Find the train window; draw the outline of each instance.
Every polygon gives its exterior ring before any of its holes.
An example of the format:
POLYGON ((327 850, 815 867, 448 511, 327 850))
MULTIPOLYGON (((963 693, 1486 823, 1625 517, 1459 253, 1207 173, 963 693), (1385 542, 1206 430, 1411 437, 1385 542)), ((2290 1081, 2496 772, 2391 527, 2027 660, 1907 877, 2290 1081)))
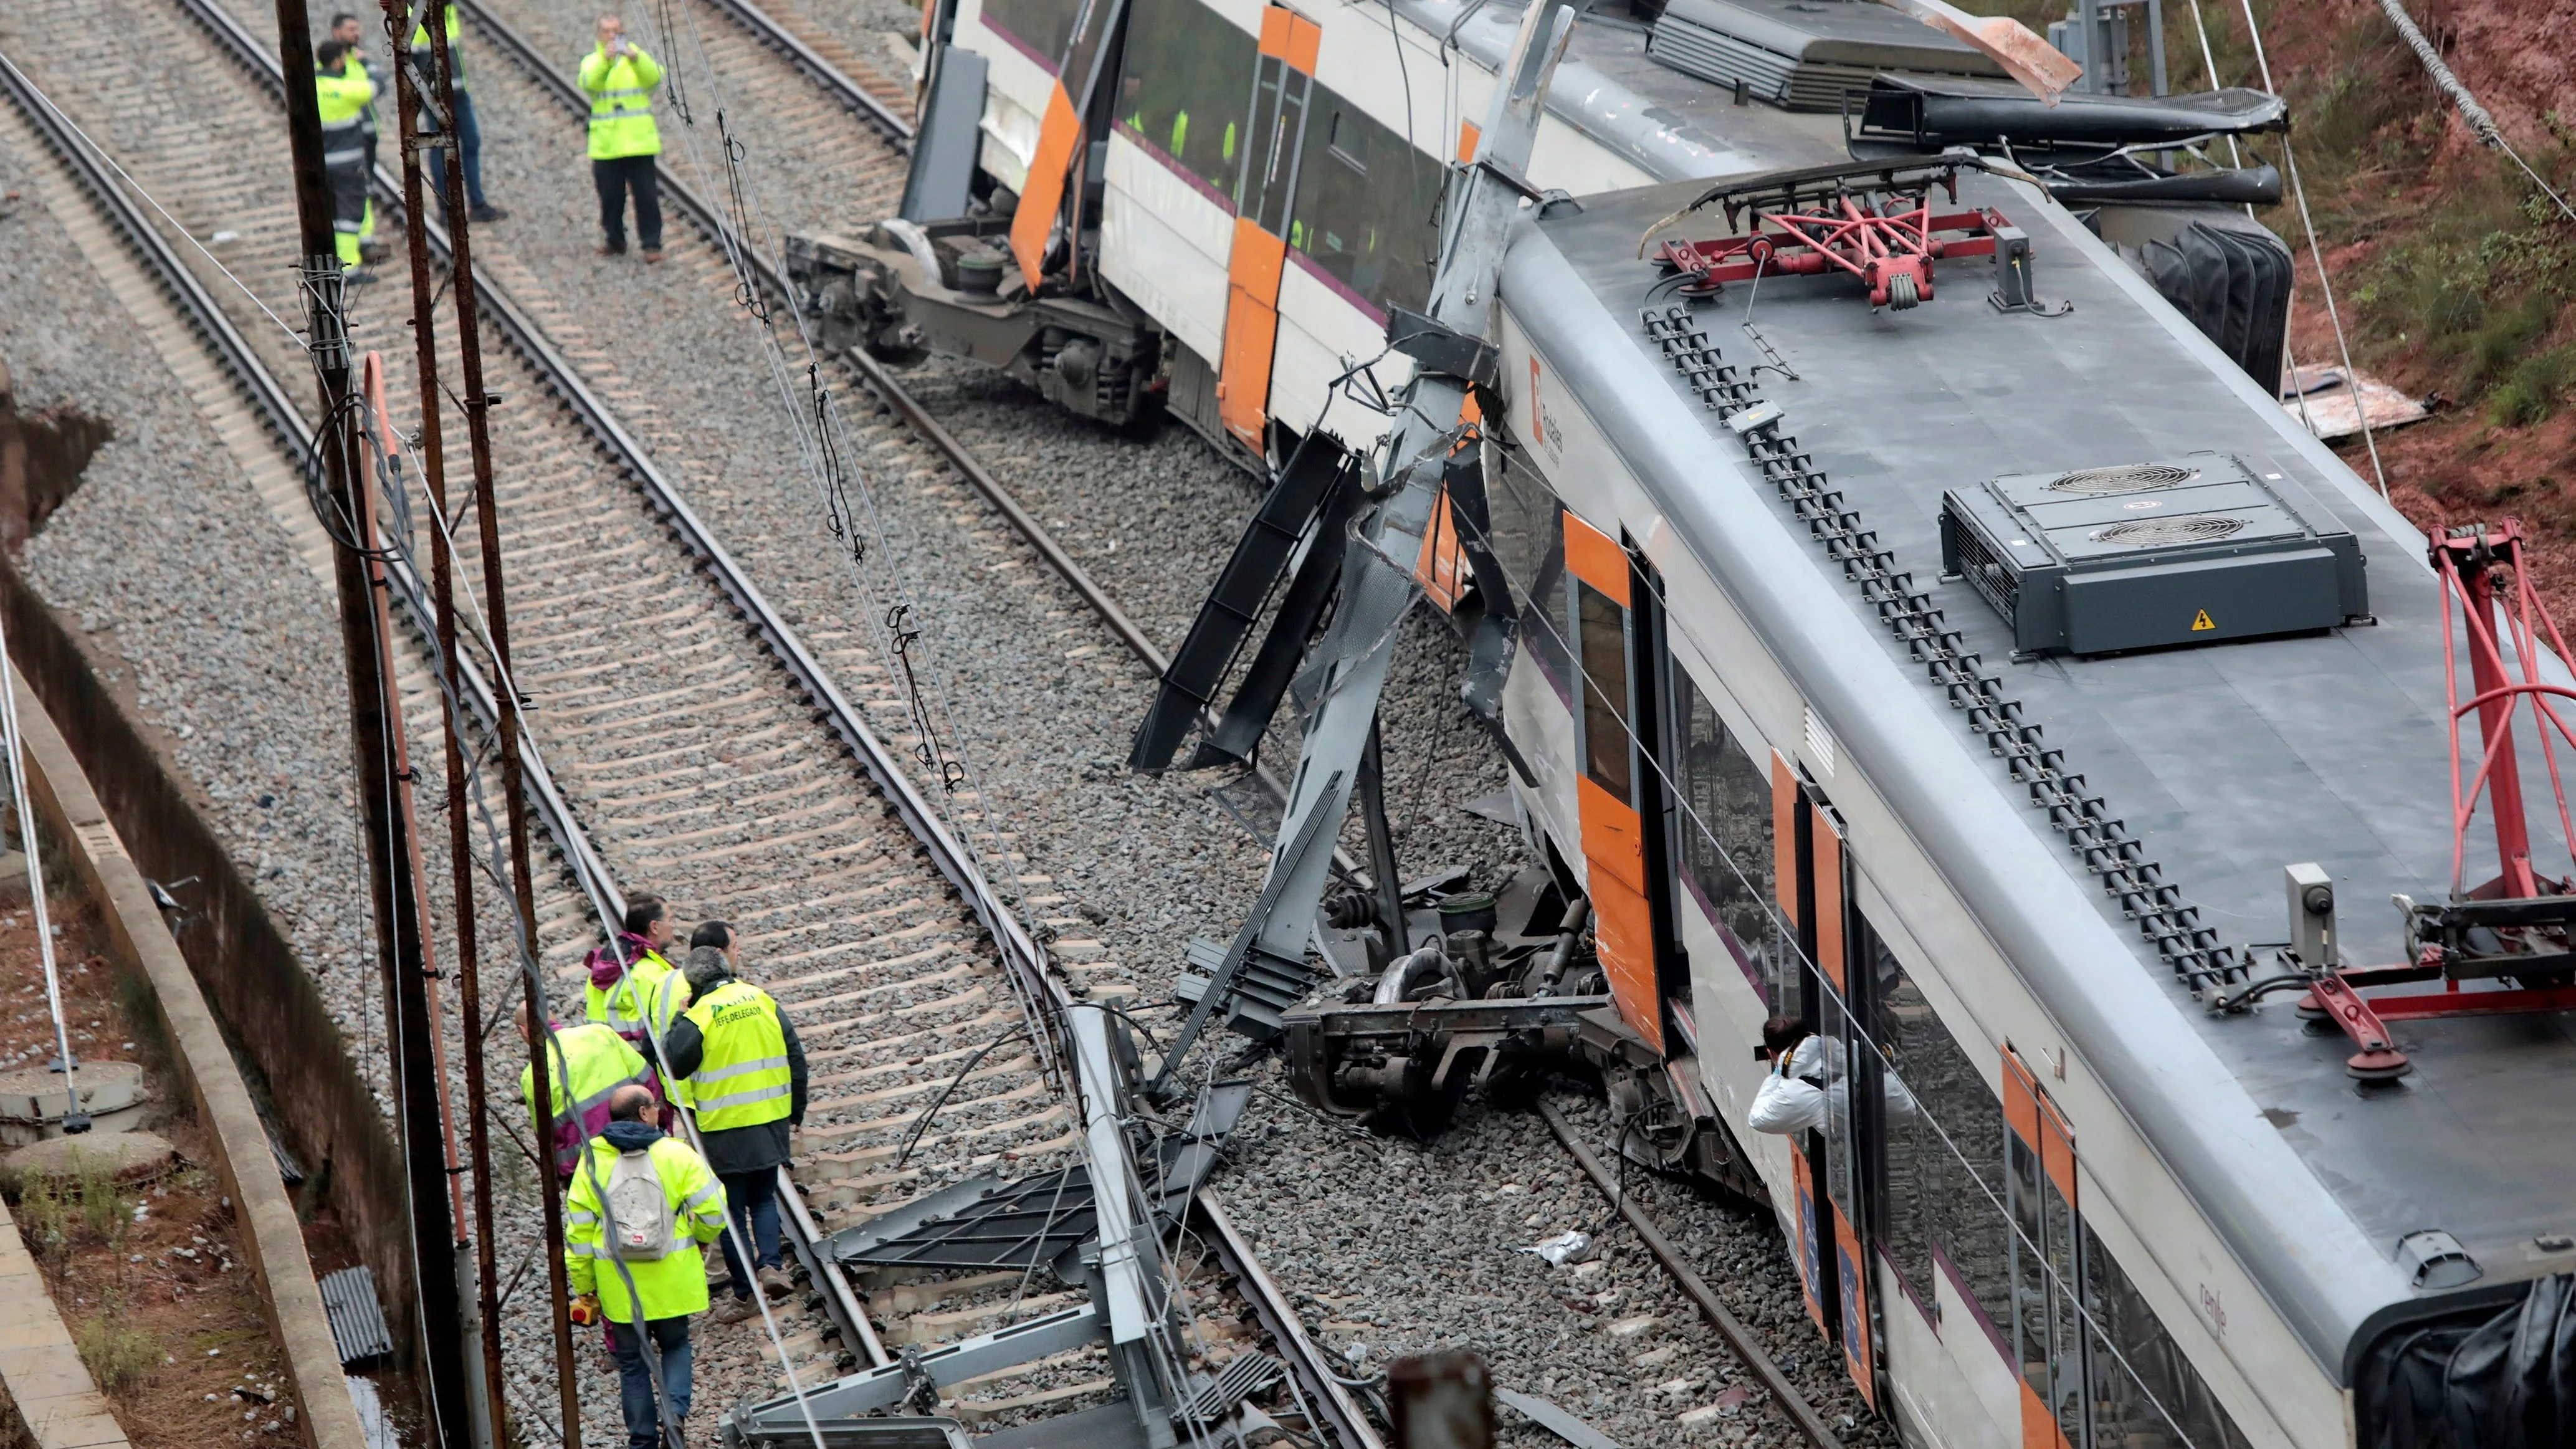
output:
POLYGON ((1534 588, 1553 551, 1561 568, 1562 507, 1545 480, 1515 458, 1513 452, 1489 437, 1482 448, 1491 548, 1513 587, 1515 606, 1526 610, 1535 599, 1534 588))
POLYGON ((2248 1442, 2126 1276, 2087 1227, 2084 1233, 2085 1304, 2095 1329, 2089 1353, 2093 1441, 2096 1446, 2118 1445, 2123 1449, 2240 1449, 2248 1442))
POLYGON ((1570 579, 1565 564, 1561 510, 1551 504, 1546 509, 1544 545, 1530 591, 1525 625, 1518 634, 1560 697, 1571 703, 1573 686, 1569 643, 1565 632, 1566 590, 1570 579))
POLYGON ((1885 1114, 1880 1180, 1886 1185, 1874 1204, 1879 1219, 1877 1236, 1910 1297, 1927 1310, 1935 1300, 1935 1277, 1945 1272, 1993 1328, 2011 1323, 2009 1229, 1996 1205, 2004 1198, 2003 1146, 2007 1132, 2000 1101, 1968 1054, 1938 1017, 1894 953, 1863 915, 1862 966, 1869 972, 1870 1034, 1883 1053, 1885 1114))
POLYGON ((1628 716, 1630 707, 1627 666, 1627 611, 1620 603, 1577 578, 1573 583, 1577 609, 1577 641, 1583 678, 1577 683, 1581 691, 1585 772, 1591 781, 1624 805, 1632 801, 1628 716))
POLYGON ((983 15, 988 26, 1015 40, 1040 57, 1051 71, 1063 61, 1079 15, 1082 0, 984 0, 983 15))
POLYGON ((1772 786, 1768 773, 1745 744, 1728 730, 1708 698, 1677 664, 1667 668, 1676 737, 1676 782, 1687 809, 1678 819, 1676 853, 1685 868, 1684 883, 1716 925, 1768 1008, 1787 1011, 1781 985, 1787 955, 1782 928, 1773 906, 1776 859, 1773 844, 1772 786))
POLYGON ((1197 0, 1132 0, 1118 113, 1130 136, 1158 152, 1225 197, 1233 197, 1247 149, 1243 142, 1258 53, 1255 38, 1197 0))
POLYGON ((1391 307, 1425 308, 1437 240, 1435 216, 1445 169, 1417 151, 1405 139, 1326 87, 1317 85, 1308 110, 1307 163, 1299 173, 1290 243, 1383 317, 1391 307))

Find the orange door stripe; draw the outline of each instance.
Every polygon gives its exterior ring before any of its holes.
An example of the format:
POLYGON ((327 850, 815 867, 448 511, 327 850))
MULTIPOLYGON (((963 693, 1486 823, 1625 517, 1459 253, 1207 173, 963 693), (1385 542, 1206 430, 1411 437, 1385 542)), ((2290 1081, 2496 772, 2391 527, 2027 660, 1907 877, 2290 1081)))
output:
POLYGON ((1067 170, 1081 139, 1082 128, 1061 77, 1053 83, 1041 129, 1037 151, 1031 163, 1010 231, 1011 247, 1029 291, 1034 294, 1041 280, 1046 246, 1064 196, 1067 170))
POLYGON ((1838 1281, 1843 1297, 1843 1345, 1846 1371, 1872 1409, 1877 1408, 1873 1350, 1870 1333, 1869 1288, 1866 1257, 1858 1239, 1840 1205, 1831 1204, 1836 1237, 1838 1281))
POLYGON ((1229 430, 1257 450, 1261 445, 1278 323, 1277 300, 1287 247, 1284 240, 1268 233, 1249 217, 1237 217, 1229 262, 1229 301, 1219 378, 1219 417, 1229 430))
POLYGON ((1481 134, 1479 126, 1471 121, 1462 121, 1460 131, 1456 159, 1462 163, 1473 161, 1481 134))
POLYGON ((1300 17, 1292 17, 1285 57, 1291 68, 1310 77, 1314 75, 1319 55, 1321 31, 1319 26, 1300 17))
POLYGON ((2002 1055, 2002 1097, 2007 1123, 2034 1152, 2040 1148, 2040 1132, 2038 1111, 2038 1093, 2035 1078, 2015 1049, 2007 1042, 2002 1055))
POLYGON ((1848 993, 1844 945, 1842 843, 1823 811, 1810 805, 1815 878, 1815 934, 1818 964, 1839 995, 1848 993))
POLYGON ((1641 818, 1635 808, 1585 777, 1577 776, 1578 809, 1589 887, 1595 914, 1596 944, 1622 1018, 1660 1053, 1663 1043, 1650 911, 1646 900, 1641 818))
POLYGON ((1824 1305, 1818 1294, 1819 1271, 1828 1247, 1817 1240, 1823 1231, 1812 1167, 1806 1152, 1795 1138, 1789 1142, 1793 1176, 1793 1223, 1799 1243, 1799 1275, 1808 1313, 1820 1331, 1825 1329, 1824 1305))
POLYGON ((2037 1102, 2040 1131, 2039 1149, 2043 1168, 2056 1184, 2070 1209, 2077 1206, 2075 1155, 2072 1132, 2053 1102, 2043 1097, 2037 1102))
POLYGON ((1289 53, 1289 39, 1292 27, 1297 17, 1284 7, 1273 5, 1266 8, 1263 14, 1258 49, 1261 55, 1284 59, 1289 53))
POLYGON ((1626 553, 1615 540, 1571 512, 1564 513, 1565 554, 1568 569, 1573 575, 1616 602, 1623 609, 1630 606, 1630 563, 1626 553))
POLYGON ((1467 568, 1446 487, 1437 498, 1430 526, 1426 531, 1415 567, 1415 579, 1423 588, 1427 598, 1445 612, 1452 612, 1463 591, 1467 568))

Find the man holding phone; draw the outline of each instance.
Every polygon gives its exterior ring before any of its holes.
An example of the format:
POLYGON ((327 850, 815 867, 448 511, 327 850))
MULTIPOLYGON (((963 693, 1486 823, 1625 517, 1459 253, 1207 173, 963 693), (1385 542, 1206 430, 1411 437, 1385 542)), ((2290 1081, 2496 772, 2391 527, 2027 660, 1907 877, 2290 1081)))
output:
POLYGON ((665 74, 662 67, 624 34, 622 19, 612 14, 598 18, 598 46, 579 65, 579 86, 589 97, 588 147, 600 208, 603 241, 598 249, 604 257, 626 252, 625 198, 633 194, 636 228, 646 262, 655 264, 663 259, 656 162, 661 146, 650 100, 665 74))

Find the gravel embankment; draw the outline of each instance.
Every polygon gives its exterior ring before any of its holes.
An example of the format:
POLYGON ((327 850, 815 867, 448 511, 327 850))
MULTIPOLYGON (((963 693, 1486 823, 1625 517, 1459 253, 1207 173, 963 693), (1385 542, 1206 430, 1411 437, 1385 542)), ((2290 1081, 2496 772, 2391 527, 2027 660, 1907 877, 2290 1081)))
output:
POLYGON ((301 959, 322 983, 340 1026, 368 1062, 380 1058, 381 1018, 373 1012, 374 949, 355 823, 337 616, 327 587, 304 566, 271 512, 180 385, 40 200, 35 169, 51 161, 1 146, 0 235, 0 342, 27 410, 63 403, 105 419, 114 430, 69 498, 17 560, 26 579, 112 663, 106 682, 139 708, 146 726, 197 787, 200 801, 240 862, 257 873, 264 899, 301 959))

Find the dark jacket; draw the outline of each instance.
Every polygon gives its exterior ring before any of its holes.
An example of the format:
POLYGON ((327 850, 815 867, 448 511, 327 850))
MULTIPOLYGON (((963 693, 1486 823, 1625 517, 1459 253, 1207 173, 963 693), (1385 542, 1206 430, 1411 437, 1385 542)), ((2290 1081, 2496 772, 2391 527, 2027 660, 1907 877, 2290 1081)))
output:
MULTIPOLYGON (((808 1063, 791 1019, 781 1006, 779 1018, 791 1076, 791 1110, 788 1117, 759 1125, 701 1133, 704 1154, 711 1170, 721 1178, 766 1170, 785 1164, 790 1159, 791 1127, 801 1125, 808 1103, 808 1063)), ((702 1065, 705 1043, 698 1024, 684 1015, 675 1021, 664 1039, 663 1050, 672 1073, 686 1079, 702 1065)), ((709 982, 709 991, 721 982, 709 982)))

